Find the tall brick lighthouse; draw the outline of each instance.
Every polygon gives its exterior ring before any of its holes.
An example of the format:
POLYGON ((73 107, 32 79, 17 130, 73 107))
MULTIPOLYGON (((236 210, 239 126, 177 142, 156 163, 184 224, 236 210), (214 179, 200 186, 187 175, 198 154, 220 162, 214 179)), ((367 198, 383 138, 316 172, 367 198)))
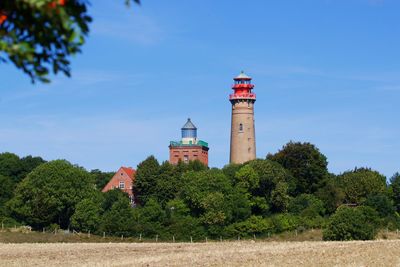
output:
POLYGON ((255 87, 251 82, 252 78, 248 76, 242 71, 234 80, 234 84, 232 88, 235 92, 230 95, 229 99, 232 105, 231 135, 230 152, 230 163, 243 163, 252 160, 256 158, 255 130, 254 113, 254 104, 256 100, 256 96, 251 90, 255 87))

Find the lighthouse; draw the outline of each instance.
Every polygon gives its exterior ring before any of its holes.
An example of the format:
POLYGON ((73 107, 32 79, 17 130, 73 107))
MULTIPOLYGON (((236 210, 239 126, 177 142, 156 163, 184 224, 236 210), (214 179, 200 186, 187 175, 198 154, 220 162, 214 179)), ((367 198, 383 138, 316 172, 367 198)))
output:
POLYGON ((234 84, 232 88, 235 92, 229 95, 229 99, 232 105, 231 131, 230 150, 230 163, 235 163, 240 164, 255 159, 256 157, 255 129, 254 112, 254 105, 256 100, 256 96, 252 91, 254 86, 251 82, 252 78, 247 75, 242 71, 234 80, 234 84))
POLYGON ((172 164, 178 164, 179 160, 185 163, 189 163, 191 161, 197 160, 208 166, 208 152, 209 150, 208 143, 197 138, 197 127, 193 123, 189 117, 187 121, 181 129, 181 141, 171 141, 169 146, 170 152, 170 158, 169 162, 172 164))

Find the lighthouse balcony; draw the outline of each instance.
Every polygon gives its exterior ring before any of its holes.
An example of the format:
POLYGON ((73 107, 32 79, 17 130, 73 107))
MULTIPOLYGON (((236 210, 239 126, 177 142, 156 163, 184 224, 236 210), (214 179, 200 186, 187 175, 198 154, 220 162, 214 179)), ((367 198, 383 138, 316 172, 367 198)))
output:
POLYGON ((253 99, 255 100, 256 98, 256 94, 254 93, 242 93, 240 94, 230 94, 229 99, 232 100, 236 100, 245 99, 243 100, 249 99, 253 99))
POLYGON ((170 144, 171 147, 182 147, 199 146, 208 147, 208 143, 204 141, 200 140, 196 141, 198 142, 192 143, 188 143, 190 144, 184 143, 181 141, 171 141, 170 144))
POLYGON ((254 87, 254 85, 249 83, 239 83, 241 84, 235 83, 236 84, 232 85, 232 89, 253 89, 254 87))

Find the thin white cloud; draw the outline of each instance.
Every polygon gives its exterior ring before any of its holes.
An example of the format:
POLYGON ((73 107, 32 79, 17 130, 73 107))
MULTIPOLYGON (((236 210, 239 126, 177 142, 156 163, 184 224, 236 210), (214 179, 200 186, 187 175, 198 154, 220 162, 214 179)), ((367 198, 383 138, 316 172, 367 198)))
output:
POLYGON ((164 32, 161 27, 156 21, 155 19, 140 14, 134 13, 136 14, 131 13, 127 15, 123 13, 120 17, 118 21, 114 21, 110 19, 104 18, 100 18, 94 21, 91 34, 101 37, 120 40, 128 42, 133 44, 146 45, 154 45, 159 43, 163 40, 165 36, 164 32))

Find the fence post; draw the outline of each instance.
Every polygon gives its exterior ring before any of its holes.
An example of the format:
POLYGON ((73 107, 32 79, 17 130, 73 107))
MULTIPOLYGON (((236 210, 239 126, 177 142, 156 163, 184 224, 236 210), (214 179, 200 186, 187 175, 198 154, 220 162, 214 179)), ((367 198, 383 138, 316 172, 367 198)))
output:
POLYGON ((238 235, 238 241, 240 241, 240 235, 238 235))
POLYGON ((124 238, 123 234, 122 236, 121 234, 121 240, 125 239, 124 238))
POLYGON ((256 240, 256 235, 254 233, 253 236, 254 240, 256 240))
POLYGON ((2 230, 4 230, 4 222, 2 220, 2 230))
POLYGON ((105 232, 103 232, 103 240, 105 237, 105 232))
POLYGON ((206 236, 205 240, 207 244, 208 242, 208 238, 206 236))
POLYGON ((43 226, 42 233, 45 233, 45 228, 43 226))
POLYGON ((89 239, 91 235, 90 230, 89 229, 88 236, 89 239))
POLYGON ((298 235, 297 228, 295 231, 295 236, 297 236, 298 235))
POLYGON ((140 233, 139 237, 139 241, 142 241, 142 233, 140 233))
POLYGON ((220 242, 222 242, 222 236, 220 236, 220 242))
POLYGON ((156 235, 156 242, 158 242, 158 235, 156 235))
POLYGON ((190 238, 190 242, 193 243, 193 240, 191 235, 190 238))
POLYGON ((173 234, 173 243, 175 243, 175 236, 173 234))

